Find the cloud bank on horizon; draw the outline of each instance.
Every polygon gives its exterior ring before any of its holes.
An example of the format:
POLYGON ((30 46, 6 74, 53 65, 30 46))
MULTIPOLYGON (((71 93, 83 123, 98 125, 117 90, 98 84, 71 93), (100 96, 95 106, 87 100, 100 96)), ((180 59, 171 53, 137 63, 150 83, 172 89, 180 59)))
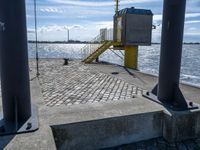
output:
MULTIPOLYGON (((77 40, 89 40, 99 34, 99 28, 112 28, 113 24, 113 17, 115 9, 115 0, 37 0, 37 12, 38 28, 38 32, 39 40, 48 41, 66 41, 68 38, 67 30, 70 29, 70 39, 77 40)), ((187 0, 186 16, 184 42, 200 42, 200 0, 187 0)), ((138 8, 151 9, 154 14, 154 19, 153 21, 155 25, 162 25, 162 14, 163 0, 120 0, 120 9, 128 7, 134 7, 138 8)), ((28 34, 29 40, 34 40, 34 9, 33 0, 27 0, 27 14, 28 34)), ((158 26, 157 30, 153 30, 153 42, 160 42, 161 32, 161 26, 158 26)))

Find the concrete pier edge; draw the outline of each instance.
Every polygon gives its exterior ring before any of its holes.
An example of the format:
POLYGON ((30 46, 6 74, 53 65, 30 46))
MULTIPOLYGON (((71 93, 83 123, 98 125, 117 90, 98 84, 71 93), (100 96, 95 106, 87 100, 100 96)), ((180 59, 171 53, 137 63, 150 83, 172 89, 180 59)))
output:
MULTIPOLYGON (((10 141, 6 147, 6 149, 24 149, 28 148, 32 149, 44 147, 52 149, 56 149, 55 146, 59 149, 76 149, 89 150, 107 148, 151 139, 160 137, 164 137, 169 142, 180 141, 193 138, 197 138, 200 134, 200 111, 196 110, 191 112, 171 112, 160 106, 141 97, 140 97, 124 102, 118 102, 98 103, 93 106, 80 105, 74 106, 77 108, 69 108, 64 114, 63 109, 60 109, 62 113, 61 115, 58 110, 53 110, 58 112, 45 121, 45 116, 41 116, 41 111, 45 111, 46 108, 40 108, 40 129, 34 133, 18 135, 10 141), (22 145, 17 142, 23 140, 26 144, 22 145), (60 114, 62 117, 58 117, 53 120, 51 119, 60 114), (65 117, 66 121, 61 118, 65 117), (35 143, 36 147, 31 144, 35 143), (41 145, 42 142, 45 145, 41 145), (55 144, 53 140, 55 140, 55 144)), ((41 88, 37 84, 38 81, 34 80, 32 83, 32 92, 35 99, 40 100, 37 89, 41 88)), ((4 140, 10 137, 3 137, 4 140)), ((41 103, 41 101, 37 101, 37 103, 41 103)), ((0 137, 1 141, 2 144, 2 137, 0 137)))

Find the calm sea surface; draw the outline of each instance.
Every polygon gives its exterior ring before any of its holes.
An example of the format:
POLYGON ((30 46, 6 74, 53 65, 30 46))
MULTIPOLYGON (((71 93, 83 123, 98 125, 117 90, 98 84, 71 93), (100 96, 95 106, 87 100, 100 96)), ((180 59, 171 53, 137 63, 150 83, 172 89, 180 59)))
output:
MULTIPOLYGON (((184 45, 183 50, 183 55, 181 73, 181 79, 182 81, 200 86, 200 45, 184 45)), ((80 59, 82 58, 82 54, 80 50, 84 45, 85 44, 39 44, 39 54, 40 58, 65 58, 80 59)), ((158 74, 159 62, 160 49, 160 45, 154 45, 150 46, 144 46, 139 48, 139 69, 143 72, 157 75, 158 74)), ((121 65, 123 65, 123 61, 121 57, 123 57, 123 52, 121 53, 118 51, 114 51, 118 54, 117 55, 111 51, 110 50, 101 55, 100 60, 109 62, 121 65)), ((35 44, 29 44, 29 57, 34 59, 35 55, 35 44)))

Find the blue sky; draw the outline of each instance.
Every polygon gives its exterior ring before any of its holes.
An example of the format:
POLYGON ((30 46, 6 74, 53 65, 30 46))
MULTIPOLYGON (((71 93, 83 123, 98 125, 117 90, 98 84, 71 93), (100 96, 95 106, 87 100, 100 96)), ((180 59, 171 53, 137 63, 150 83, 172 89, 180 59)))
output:
MULTIPOLYGON (((100 28, 112 28, 112 23, 115 7, 115 0, 37 0, 38 28, 38 34, 39 40, 47 40, 51 41, 60 40, 62 41, 67 40, 67 28, 71 29, 70 30, 71 39, 76 40, 89 40, 98 35, 100 28)), ((184 42, 200 42, 200 0, 187 0, 187 7, 186 16, 185 29, 184 42)), ((134 7, 138 8, 151 9, 154 14, 154 24, 157 25, 161 24, 162 20, 162 12, 163 0, 120 0, 120 9, 128 7, 134 7)), ((27 16, 28 34, 29 40, 34 40, 34 11, 33 0, 27 0, 27 16)), ((153 30, 153 42, 159 42, 161 34, 161 25, 155 30, 153 30)))

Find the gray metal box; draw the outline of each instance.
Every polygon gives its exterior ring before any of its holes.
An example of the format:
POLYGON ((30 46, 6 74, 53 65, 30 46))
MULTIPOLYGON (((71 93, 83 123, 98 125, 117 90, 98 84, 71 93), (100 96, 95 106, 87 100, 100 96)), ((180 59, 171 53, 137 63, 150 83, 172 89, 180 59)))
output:
POLYGON ((118 42, 122 42, 120 43, 125 46, 128 45, 151 45, 152 33, 152 27, 153 13, 149 10, 140 9, 136 9, 133 7, 131 8, 127 8, 120 11, 119 11, 118 15, 115 15, 114 18, 114 40, 118 42))

